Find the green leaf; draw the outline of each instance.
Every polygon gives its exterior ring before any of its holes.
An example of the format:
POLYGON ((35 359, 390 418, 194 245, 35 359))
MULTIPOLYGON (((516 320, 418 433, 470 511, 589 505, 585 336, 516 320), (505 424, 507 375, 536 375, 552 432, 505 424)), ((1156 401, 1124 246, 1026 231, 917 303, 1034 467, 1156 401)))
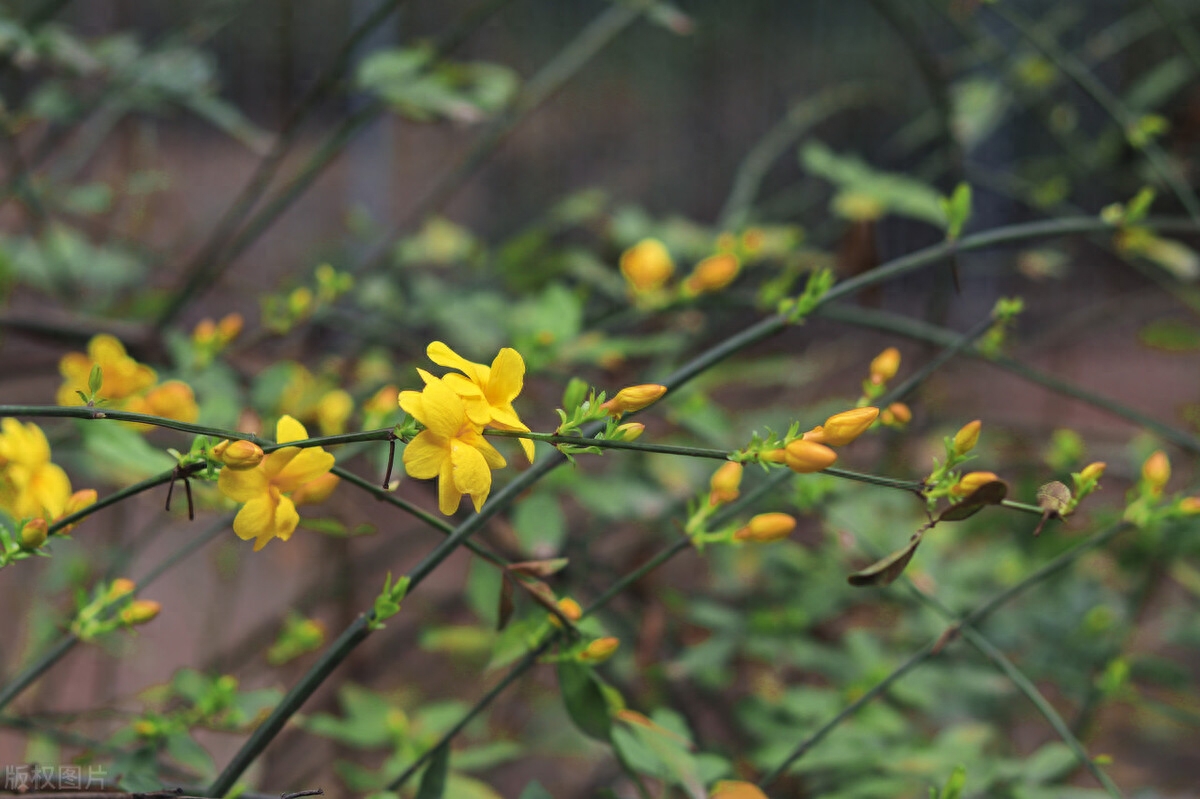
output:
POLYGON ((878 170, 856 157, 837 154, 820 142, 812 142, 803 147, 800 154, 801 161, 806 170, 833 183, 845 192, 863 195, 879 203, 883 211, 924 221, 942 227, 948 224, 940 193, 928 185, 906 175, 878 170))
POLYGON ((874 586, 883 587, 891 584, 901 575, 911 560, 922 539, 922 534, 918 533, 913 535, 909 543, 903 548, 892 553, 871 565, 848 576, 848 582, 855 587, 874 586))
POLYGON ((950 197, 941 199, 941 206, 946 219, 947 239, 953 241, 958 239, 972 212, 972 195, 970 185, 964 182, 959 183, 950 197))
POLYGON ((1168 319, 1162 319, 1149 323, 1139 331, 1138 337, 1140 342, 1149 347, 1169 352, 1188 352, 1200 349, 1200 328, 1180 320, 1168 319))
POLYGON ((574 661, 560 661, 557 670, 561 693, 568 715, 579 730, 589 737, 606 742, 610 740, 612 722, 607 701, 600 685, 591 668, 574 661))
POLYGON ((445 793, 450 751, 448 743, 438 747, 434 752, 422 776, 417 793, 416 799, 442 799, 445 793))
POLYGON ((208 775, 213 772, 214 764, 211 755, 193 739, 186 730, 171 734, 167 739, 167 751, 172 760, 190 770, 200 775, 208 775))
POLYGON ((555 799, 538 781, 535 780, 526 786, 517 799, 555 799))
POLYGON ((539 557, 558 553, 566 535, 566 519, 557 496, 549 492, 541 491, 534 493, 517 504, 512 517, 512 523, 523 552, 539 557))
POLYGON ((966 780, 966 770, 964 766, 958 765, 948 779, 939 796, 938 799, 960 799, 966 780))
POLYGON ((120 482, 133 482, 169 469, 177 463, 172 457, 150 445, 139 433, 121 423, 110 421, 79 422, 78 427, 89 462, 98 474, 105 479, 120 482))

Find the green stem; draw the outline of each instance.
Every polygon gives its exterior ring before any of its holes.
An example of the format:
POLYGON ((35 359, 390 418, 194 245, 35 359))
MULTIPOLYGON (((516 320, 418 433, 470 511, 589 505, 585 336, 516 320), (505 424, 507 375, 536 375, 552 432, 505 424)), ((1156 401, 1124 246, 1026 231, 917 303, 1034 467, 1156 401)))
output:
MULTIPOLYGON (((151 477, 115 492, 80 510, 56 521, 48 527, 47 535, 52 535, 71 525, 75 524, 96 512, 130 497, 181 478, 183 475, 174 468, 151 477)), ((193 469, 184 473, 189 474, 197 469, 193 469)), ((196 467, 202 466, 196 463, 196 467)))
POLYGON ((1018 30, 1021 35, 1048 58, 1063 72, 1072 78, 1119 126, 1131 146, 1143 152, 1152 168, 1171 189, 1194 221, 1200 223, 1200 202, 1191 188, 1172 167, 1166 154, 1155 141, 1145 141, 1140 147, 1131 140, 1130 133, 1138 121, 1137 117, 1124 103, 1096 78, 1084 63, 1060 46, 1054 38, 1043 33, 1034 23, 1008 4, 990 4, 989 10, 1018 30))

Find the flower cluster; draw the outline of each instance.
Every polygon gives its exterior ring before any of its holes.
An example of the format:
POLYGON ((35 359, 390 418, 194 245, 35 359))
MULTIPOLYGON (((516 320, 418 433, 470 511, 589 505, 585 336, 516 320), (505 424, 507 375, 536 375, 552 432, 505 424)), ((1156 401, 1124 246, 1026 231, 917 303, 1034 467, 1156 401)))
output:
MULTIPOLYGON (((264 456, 261 449, 249 441, 219 444, 214 453, 225 462, 218 479, 218 486, 224 495, 243 504, 234 521, 234 532, 244 540, 254 539, 256 552, 274 538, 289 540, 300 520, 296 505, 320 502, 327 498, 340 480, 330 473, 335 457, 320 447, 282 447, 264 456)), ((277 422, 276 441, 281 444, 310 438, 303 425, 290 416, 284 416, 277 422)))
MULTIPOLYGON (((86 353, 68 353, 61 359, 59 368, 64 380, 57 394, 57 404, 66 406, 86 404, 88 399, 103 400, 107 407, 130 412, 149 414, 185 422, 194 422, 200 414, 192 389, 183 381, 171 380, 159 383, 156 372, 128 355, 122 343, 112 335, 100 334, 90 339, 86 353), (94 367, 100 367, 101 384, 93 392, 90 383, 94 367)), ((149 430, 149 426, 137 425, 138 429, 149 430)))
MULTIPOLYGON (((666 298, 666 285, 675 272, 675 264, 666 246, 658 239, 644 239, 625 251, 620 258, 619 267, 636 301, 654 304, 666 298)), ((735 280, 741 269, 741 260, 734 252, 722 251, 704 258, 694 267, 693 272, 677 285, 679 294, 685 297, 692 297, 703 293, 720 291, 735 280)))
POLYGON ((52 521, 80 510, 96 501, 96 491, 89 489, 73 493, 69 479, 61 467, 51 462, 51 451, 44 432, 34 423, 23 423, 11 418, 0 419, 0 510, 15 520, 33 520, 45 522, 52 521))
MULTIPOLYGON (((503 430, 529 432, 511 405, 523 387, 525 364, 520 354, 512 348, 502 348, 490 366, 467 361, 441 342, 432 342, 427 349, 427 355, 435 364, 459 371, 440 378, 418 368, 426 387, 421 391, 402 391, 398 398, 400 407, 425 427, 406 447, 403 456, 407 474, 418 479, 438 478, 439 508, 444 515, 456 513, 464 494, 470 496, 476 511, 480 510, 491 489, 491 470, 505 467, 506 460, 482 435, 486 427, 503 430)), ((531 463, 534 456, 533 441, 521 438, 520 444, 531 463)))

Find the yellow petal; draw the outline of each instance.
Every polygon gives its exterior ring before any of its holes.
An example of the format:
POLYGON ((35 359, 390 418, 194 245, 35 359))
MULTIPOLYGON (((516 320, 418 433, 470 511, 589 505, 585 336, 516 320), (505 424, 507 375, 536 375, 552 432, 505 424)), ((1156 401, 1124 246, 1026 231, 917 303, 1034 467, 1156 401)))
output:
POLYGON ((448 440, 437 436, 427 429, 418 434, 404 449, 403 460, 407 474, 418 479, 430 479, 438 475, 444 461, 448 460, 449 456, 448 440))
POLYGON ((301 453, 301 447, 284 447, 267 454, 260 466, 268 481, 272 479, 286 468, 291 461, 301 453))
POLYGON ((93 363, 91 359, 82 353, 75 352, 64 355, 60 361, 59 366, 60 374, 67 380, 75 384, 79 384, 81 388, 85 388, 88 380, 93 363))
POLYGON ((417 391, 407 390, 400 393, 398 397, 398 403, 403 411, 414 418, 419 419, 424 415, 424 411, 422 393, 417 391))
POLYGON ((469 361, 459 355, 442 342, 434 341, 427 348, 427 356, 435 363, 441 366, 457 369, 463 372, 470 378, 475 380, 479 377, 478 369, 480 365, 469 361))
POLYGON ((88 354, 93 361, 101 363, 117 361, 126 357, 126 350, 119 340, 109 334, 98 334, 89 341, 88 348, 88 354))
POLYGON ((283 493, 289 493, 304 484, 327 472, 333 467, 335 460, 333 455, 318 447, 304 449, 297 455, 271 480, 271 484, 283 493))
POLYGON ((480 450, 464 442, 456 440, 451 442, 451 458, 455 488, 462 493, 470 494, 477 512, 490 491, 492 479, 486 459, 480 450))
POLYGON ((506 461, 499 451, 480 433, 475 431, 471 431, 459 436, 459 441, 480 451, 489 467, 493 469, 500 469, 506 467, 506 461))
POLYGON ((484 398, 481 394, 478 398, 464 398, 464 405, 468 419, 473 423, 481 427, 491 422, 493 417, 493 409, 484 398))
POLYGON ((29 490, 48 518, 56 518, 61 515, 71 494, 71 488, 69 479, 64 471, 58 466, 48 462, 36 470, 31 480, 29 490))
POLYGON ((285 414, 278 420, 276 430, 276 441, 279 443, 284 443, 306 439, 310 437, 304 425, 291 416, 285 414))
POLYGON ((268 489, 268 482, 266 474, 261 468, 239 471, 226 468, 221 470, 218 480, 218 487, 224 495, 237 502, 249 502, 265 495, 268 489))
POLYGON ((289 540, 298 525, 300 518, 293 501, 285 496, 281 496, 275 512, 274 523, 274 535, 285 541, 289 540))
POLYGON ((441 380, 435 380, 427 385, 422 393, 422 415, 416 417, 425 427, 441 437, 451 438, 456 435, 465 422, 466 412, 463 403, 454 391, 441 380))
POLYGON ((428 385, 431 382, 439 378, 425 370, 418 367, 417 370, 418 374, 421 378, 424 384, 428 385))
POLYGON ((453 373, 447 374, 443 379, 461 397, 475 397, 484 398, 483 390, 475 383, 466 376, 453 373))
POLYGON ((238 513, 234 521, 233 528, 236 534, 244 540, 257 539, 255 549, 260 549, 273 537, 275 512, 278 501, 269 492, 265 492, 259 496, 247 502, 238 513))
POLYGON ((451 458, 447 457, 443 460, 438 479, 438 494, 439 510, 445 515, 450 516, 457 512, 463 494, 455 488, 453 469, 451 458))
POLYGON ((491 405, 491 420, 493 425, 501 429, 528 431, 528 427, 522 423, 510 404, 503 405, 491 405))
POLYGON ((502 348, 492 363, 486 393, 491 404, 496 405, 506 405, 518 396, 522 388, 525 366, 522 356, 513 348, 502 348))
POLYGON ((535 441, 528 439, 519 439, 519 442, 530 464, 534 463, 535 453, 535 441))

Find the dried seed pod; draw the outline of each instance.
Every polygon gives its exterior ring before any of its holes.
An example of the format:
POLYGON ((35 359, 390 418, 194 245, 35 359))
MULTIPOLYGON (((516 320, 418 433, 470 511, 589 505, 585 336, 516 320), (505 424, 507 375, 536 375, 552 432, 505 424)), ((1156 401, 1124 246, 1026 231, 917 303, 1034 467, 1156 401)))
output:
POLYGON ((1038 506, 1043 509, 1043 514, 1034 533, 1035 537, 1039 535, 1046 521, 1051 518, 1061 518, 1061 513, 1068 508, 1072 497, 1070 489, 1060 481, 1052 481, 1039 487, 1037 494, 1038 506))

